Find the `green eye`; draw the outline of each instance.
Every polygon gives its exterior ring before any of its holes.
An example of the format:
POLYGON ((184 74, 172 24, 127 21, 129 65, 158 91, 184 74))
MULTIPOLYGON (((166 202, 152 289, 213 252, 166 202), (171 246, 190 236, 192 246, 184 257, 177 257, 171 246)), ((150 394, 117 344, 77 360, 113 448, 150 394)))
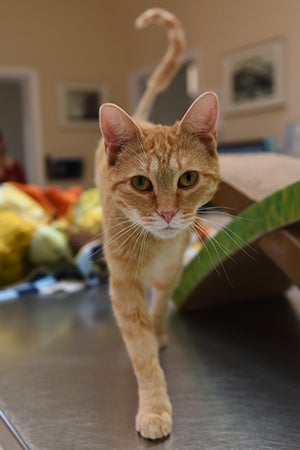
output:
POLYGON ((178 181, 178 187, 181 188, 186 188, 190 187, 194 185, 198 179, 198 175, 196 171, 188 171, 181 175, 178 181))
POLYGON ((132 184, 135 189, 139 191, 147 192, 152 191, 153 187, 151 181, 147 178, 145 176, 137 175, 139 176, 134 176, 131 181, 132 184))

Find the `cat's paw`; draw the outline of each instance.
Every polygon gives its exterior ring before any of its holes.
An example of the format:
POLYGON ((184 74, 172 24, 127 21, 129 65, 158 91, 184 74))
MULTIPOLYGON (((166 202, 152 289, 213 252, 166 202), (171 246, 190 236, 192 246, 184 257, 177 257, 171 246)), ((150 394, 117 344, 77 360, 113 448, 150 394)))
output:
POLYGON ((136 421, 136 430, 145 438, 154 440, 166 437, 170 434, 172 427, 172 420, 171 415, 165 411, 160 414, 157 414, 149 412, 141 412, 137 414, 136 421))

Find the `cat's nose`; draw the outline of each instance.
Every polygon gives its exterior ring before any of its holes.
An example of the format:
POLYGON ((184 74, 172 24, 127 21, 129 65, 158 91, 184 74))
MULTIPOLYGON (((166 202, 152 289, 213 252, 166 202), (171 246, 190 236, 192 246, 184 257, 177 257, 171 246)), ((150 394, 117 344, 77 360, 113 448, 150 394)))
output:
POLYGON ((157 211, 158 215, 159 215, 169 224, 177 212, 176 210, 164 210, 162 211, 157 211))

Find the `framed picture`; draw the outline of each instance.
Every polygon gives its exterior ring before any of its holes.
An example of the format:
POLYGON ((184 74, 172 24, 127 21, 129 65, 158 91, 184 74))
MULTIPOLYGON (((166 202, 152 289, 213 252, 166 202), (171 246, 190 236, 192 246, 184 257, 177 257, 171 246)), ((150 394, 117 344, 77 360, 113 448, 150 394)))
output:
POLYGON ((285 100, 284 91, 284 75, 285 71, 284 56, 284 47, 282 39, 275 39, 233 52, 225 56, 223 66, 224 109, 228 113, 238 113, 282 106, 285 100))
POLYGON ((60 85, 59 92, 60 122, 61 126, 74 127, 98 127, 99 106, 106 101, 106 88, 102 85, 91 83, 64 83, 60 85))

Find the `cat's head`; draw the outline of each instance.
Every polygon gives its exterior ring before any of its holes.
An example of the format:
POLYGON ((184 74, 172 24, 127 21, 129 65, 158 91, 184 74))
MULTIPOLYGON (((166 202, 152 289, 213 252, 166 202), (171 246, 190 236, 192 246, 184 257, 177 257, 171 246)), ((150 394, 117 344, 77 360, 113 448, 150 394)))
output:
POLYGON ((112 104, 104 104, 100 110, 100 127, 103 135, 108 166, 107 188, 110 190, 111 202, 133 222, 138 224, 155 236, 162 239, 173 237, 192 225, 198 208, 209 201, 215 192, 219 181, 219 168, 216 148, 217 142, 216 128, 218 115, 218 101, 215 93, 209 92, 198 97, 179 122, 172 126, 154 125, 133 120, 130 116, 117 106, 112 104))

